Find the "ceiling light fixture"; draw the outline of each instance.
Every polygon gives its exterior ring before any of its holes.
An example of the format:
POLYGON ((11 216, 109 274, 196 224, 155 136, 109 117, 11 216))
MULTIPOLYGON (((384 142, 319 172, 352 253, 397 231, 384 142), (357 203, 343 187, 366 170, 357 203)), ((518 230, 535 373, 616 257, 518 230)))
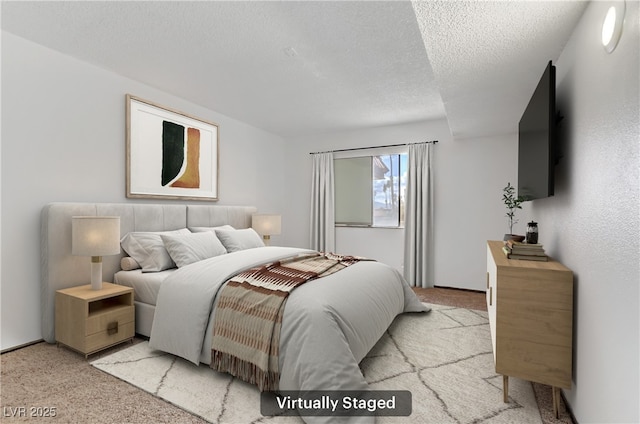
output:
POLYGON ((613 52, 617 45, 622 33, 622 29, 625 11, 625 2, 623 1, 610 7, 608 10, 602 26, 602 43, 606 51, 609 53, 613 52))

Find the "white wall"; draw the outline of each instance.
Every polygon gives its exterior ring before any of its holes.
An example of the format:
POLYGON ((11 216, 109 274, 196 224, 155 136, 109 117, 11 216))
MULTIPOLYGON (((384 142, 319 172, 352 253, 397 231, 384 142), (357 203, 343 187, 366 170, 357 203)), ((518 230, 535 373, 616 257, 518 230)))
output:
MULTIPOLYGON (((39 245, 40 211, 46 203, 54 201, 91 202, 127 202, 125 194, 125 94, 129 93, 216 123, 220 126, 220 171, 219 204, 256 205, 261 212, 279 211, 284 200, 284 141, 279 137, 150 87, 61 54, 2 31, 2 201, 1 336, 1 350, 40 339, 40 294, 39 245)), ((156 200, 134 200, 139 202, 163 203, 156 200)), ((274 237, 273 243, 280 243, 280 237, 274 237)))
MULTIPOLYGON (((515 186, 517 179, 517 133, 490 137, 458 139, 437 146, 436 165, 435 232, 435 285, 486 291, 486 240, 502 240, 505 233, 509 233, 505 207, 502 201, 503 189, 509 181, 515 186)), ((516 218, 519 222, 514 227, 514 233, 524 235, 528 216, 526 207, 516 212, 516 218)))
MULTIPOLYGON (((505 211, 501 201, 501 191, 508 181, 516 182, 517 136, 512 135, 481 139, 452 140, 446 120, 374 128, 358 131, 317 135, 287 140, 287 182, 288 188, 287 209, 283 216, 283 225, 290 229, 289 242, 300 247, 309 247, 309 220, 311 172, 311 152, 434 140, 440 140, 433 148, 435 207, 435 285, 484 290, 486 283, 486 239, 501 239, 506 231, 505 211)), ((342 253, 369 256, 402 270, 404 230, 388 229, 337 228, 336 233, 336 250, 342 253)))
POLYGON ((579 423, 624 422, 640 422, 639 404, 640 394, 640 326, 640 280, 639 155, 640 125, 639 84, 640 40, 638 2, 628 1, 623 35, 615 51, 607 55, 599 40, 602 23, 610 2, 591 2, 557 63, 558 106, 565 117, 560 134, 565 155, 556 169, 556 192, 554 197, 532 202, 532 211, 539 223, 542 241, 550 253, 574 271, 575 296, 574 305, 574 387, 565 394, 579 423))

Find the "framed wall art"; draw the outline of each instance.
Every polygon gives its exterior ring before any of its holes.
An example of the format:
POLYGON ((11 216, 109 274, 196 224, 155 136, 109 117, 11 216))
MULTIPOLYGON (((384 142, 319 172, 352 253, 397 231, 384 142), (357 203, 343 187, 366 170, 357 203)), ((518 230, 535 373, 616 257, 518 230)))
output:
POLYGON ((217 201, 218 196, 219 137, 217 124, 193 117, 188 115, 127 94, 126 99, 126 181, 128 198, 150 198, 217 201))

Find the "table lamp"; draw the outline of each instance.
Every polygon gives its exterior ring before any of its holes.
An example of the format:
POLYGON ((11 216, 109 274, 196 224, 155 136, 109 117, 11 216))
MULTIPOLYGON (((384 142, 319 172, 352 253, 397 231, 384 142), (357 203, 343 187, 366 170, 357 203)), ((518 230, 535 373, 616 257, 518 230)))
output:
POLYGON ((107 255, 114 255, 120 253, 120 216, 72 216, 72 254, 82 256, 91 256, 91 288, 99 291, 102 287, 102 256, 107 255))
POLYGON ((257 233, 263 237, 264 244, 268 246, 270 243, 270 235, 279 235, 281 232, 281 216, 273 214, 256 214, 252 216, 252 227, 257 233))

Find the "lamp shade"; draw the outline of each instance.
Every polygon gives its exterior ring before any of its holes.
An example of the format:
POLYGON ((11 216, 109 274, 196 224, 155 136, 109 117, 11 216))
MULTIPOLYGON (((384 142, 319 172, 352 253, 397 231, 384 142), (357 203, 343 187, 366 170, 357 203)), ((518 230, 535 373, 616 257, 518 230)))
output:
POLYGON ((281 232, 281 216, 273 214, 256 214, 252 216, 252 227, 258 234, 263 236, 268 235, 279 235, 281 232))
POLYGON ((72 254, 84 256, 99 256, 114 255, 120 253, 120 216, 74 216, 72 219, 72 254))

